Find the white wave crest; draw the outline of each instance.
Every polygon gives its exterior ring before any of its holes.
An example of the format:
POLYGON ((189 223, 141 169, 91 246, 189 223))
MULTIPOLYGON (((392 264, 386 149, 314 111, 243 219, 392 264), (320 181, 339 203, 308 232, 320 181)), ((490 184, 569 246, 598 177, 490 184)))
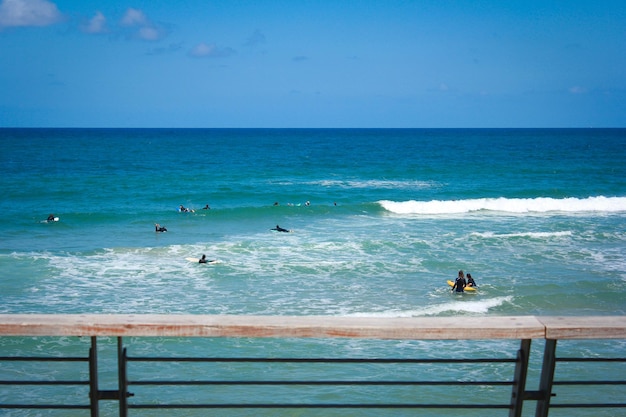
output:
POLYGON ((599 196, 582 199, 574 198, 555 199, 551 198, 514 199, 506 198, 488 198, 444 201, 436 200, 422 202, 413 200, 400 202, 385 200, 377 202, 386 210, 398 214, 425 214, 429 215, 446 214, 459 214, 483 211, 510 213, 542 213, 559 212, 564 213, 599 212, 619 212, 626 211, 626 197, 609 197, 599 196))
POLYGON ((465 296, 461 299, 440 304, 425 306, 424 308, 404 311, 389 311, 370 313, 358 313, 348 314, 345 316, 358 317, 407 317, 430 316, 436 316, 451 312, 458 313, 463 313, 486 314, 491 309, 512 301, 512 296, 498 297, 489 299, 470 301, 465 296))
POLYGON ((556 237, 564 237, 571 236, 574 234, 570 231, 562 231, 558 232, 530 232, 508 233, 498 234, 491 232, 475 232, 471 235, 485 238, 516 238, 520 237, 527 238, 544 239, 556 237))
POLYGON ((381 189, 419 189, 430 188, 437 185, 431 182, 412 180, 323 180, 318 182, 313 182, 313 184, 319 184, 325 187, 332 187, 350 189, 360 189, 364 188, 381 189))

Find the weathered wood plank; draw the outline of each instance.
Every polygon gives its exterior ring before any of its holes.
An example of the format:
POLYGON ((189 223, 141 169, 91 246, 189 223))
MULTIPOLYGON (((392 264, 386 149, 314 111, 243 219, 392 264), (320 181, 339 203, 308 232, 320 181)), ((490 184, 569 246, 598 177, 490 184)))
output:
POLYGON ((465 318, 453 317, 377 318, 318 316, 243 316, 221 315, 138 315, 132 314, 106 315, 77 314, 73 315, 16 314, 12 315, 0 315, 0 335, 44 336, 160 336, 183 337, 224 337, 339 338, 398 339, 429 340, 505 339, 532 339, 543 338, 545 334, 544 325, 534 316, 486 317, 465 318))
POLYGON ((622 316, 581 316, 579 317, 538 317, 538 320, 544 324, 546 328, 546 339, 609 339, 626 338, 626 317, 622 316))

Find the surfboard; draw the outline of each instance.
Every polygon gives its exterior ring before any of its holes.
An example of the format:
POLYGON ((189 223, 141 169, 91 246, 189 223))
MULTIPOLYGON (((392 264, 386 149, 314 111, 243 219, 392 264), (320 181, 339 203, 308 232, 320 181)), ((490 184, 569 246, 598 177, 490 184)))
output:
POLYGON ((58 222, 59 221, 59 217, 54 217, 53 220, 49 220, 47 219, 45 220, 41 220, 41 224, 42 223, 58 222))
MULTIPOLYGON (((464 289, 464 291, 472 292, 476 292, 477 290, 478 289, 474 287, 470 287, 466 286, 464 289)), ((448 285, 451 287, 455 286, 454 285, 454 281, 448 280, 447 281, 448 285)))
MULTIPOLYGON (((199 258, 187 257, 185 259, 190 262, 196 263, 200 263, 199 260, 199 258)), ((211 261, 207 261, 206 264, 216 264, 221 262, 218 260, 209 260, 211 261)))

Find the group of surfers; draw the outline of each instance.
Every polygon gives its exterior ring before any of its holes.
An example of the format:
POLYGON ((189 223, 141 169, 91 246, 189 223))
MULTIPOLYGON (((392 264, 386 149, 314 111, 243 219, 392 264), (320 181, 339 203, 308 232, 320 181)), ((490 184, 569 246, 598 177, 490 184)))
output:
MULTIPOLYGON (((178 209, 179 212, 195 213, 195 209, 185 207, 181 204, 178 209)), ((210 208, 208 204, 207 204, 201 209, 206 210, 210 210, 210 208)))
MULTIPOLYGON (((185 207, 181 204, 178 209, 179 212, 193 213, 196 211, 193 209, 185 207)), ((158 232, 165 232, 167 231, 166 227, 162 226, 157 223, 155 225, 155 231, 158 232)), ((208 204, 207 203, 203 209, 204 210, 210 210, 210 208, 208 204)))
MULTIPOLYGON (((475 281, 472 277, 470 273, 465 274, 463 270, 459 270, 458 275, 455 281, 451 291, 464 292, 466 287, 478 287, 475 281)), ((155 232, 165 232, 168 230, 157 223, 155 225, 155 232)), ((278 225, 270 230, 281 232, 290 232, 290 230, 283 228, 278 225)), ((215 262, 207 260, 204 253, 200 259, 199 258, 199 263, 210 263, 215 262)))
MULTIPOLYGON (((167 228, 164 226, 159 225, 161 224, 155 223, 155 224, 155 232, 167 232, 167 228)), ((281 232, 291 232, 291 230, 283 228, 278 225, 276 225, 276 227, 269 230, 271 230, 281 232)))
POLYGON ((458 275, 452 287, 452 291, 460 292, 464 292, 466 287, 477 287, 476 283, 472 277, 470 273, 464 274, 463 270, 459 270, 458 275))

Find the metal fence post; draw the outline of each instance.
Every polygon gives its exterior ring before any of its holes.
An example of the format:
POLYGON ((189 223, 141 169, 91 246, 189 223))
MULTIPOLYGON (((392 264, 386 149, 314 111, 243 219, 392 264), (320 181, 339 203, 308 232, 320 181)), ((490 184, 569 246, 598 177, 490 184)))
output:
POLYGON ((525 398, 525 391, 529 358, 530 355, 531 339, 523 339, 521 342, 520 348, 517 353, 517 356, 514 379, 514 384, 512 388, 511 399, 511 407, 509 417, 521 417, 522 414, 523 402, 525 398))
POLYGON ((557 339, 546 339, 540 383, 539 390, 541 397, 537 402, 536 412, 535 417, 547 417, 548 415, 552 393, 552 389, 554 378, 556 358, 556 349, 557 339))
POLYGON ((128 405, 127 401, 128 393, 127 389, 128 389, 126 353, 126 350, 123 346, 122 337, 117 337, 118 351, 118 373, 119 405, 119 413, 120 417, 127 417, 128 411, 128 405))
POLYGON ((91 417, 99 417, 99 397, 98 376, 97 353, 97 337, 93 336, 91 338, 91 347, 89 351, 89 381, 90 391, 89 395, 90 399, 90 405, 91 417))

